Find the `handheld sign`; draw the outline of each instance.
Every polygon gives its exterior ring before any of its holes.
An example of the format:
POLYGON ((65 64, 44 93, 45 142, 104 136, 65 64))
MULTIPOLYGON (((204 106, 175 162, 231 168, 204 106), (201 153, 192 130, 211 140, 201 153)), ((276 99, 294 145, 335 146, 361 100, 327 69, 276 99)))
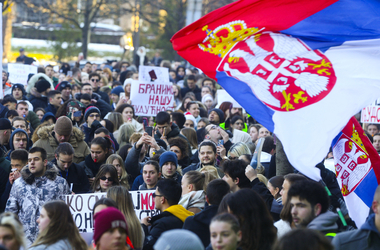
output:
POLYGON ((169 82, 169 72, 168 68, 159 67, 149 66, 139 66, 139 81, 146 82, 169 82))
POLYGON ((145 82, 140 81, 132 83, 131 88, 131 100, 134 107, 136 117, 137 116, 156 116, 158 112, 167 110, 173 108, 173 98, 174 100, 173 92, 173 88, 172 83, 168 82, 157 82, 159 81, 151 82, 145 82))
POLYGON ((26 85, 27 85, 28 77, 29 74, 37 74, 37 67, 35 66, 23 64, 13 63, 9 63, 8 65, 9 79, 11 83, 20 83, 26 85))
POLYGON ((373 106, 368 106, 362 109, 361 116, 361 123, 371 123, 380 124, 380 106, 371 105, 373 106))
MULTIPOLYGON (((106 193, 91 193, 89 194, 81 194, 69 195, 65 196, 65 202, 69 207, 73 217, 74 221, 80 232, 93 232, 93 207, 96 202, 100 199, 106 197, 106 193)), ((152 195, 154 192, 154 190, 147 191, 130 191, 132 198, 136 215, 139 220, 148 216, 153 216, 160 213, 160 211, 155 209, 155 204, 152 195)))

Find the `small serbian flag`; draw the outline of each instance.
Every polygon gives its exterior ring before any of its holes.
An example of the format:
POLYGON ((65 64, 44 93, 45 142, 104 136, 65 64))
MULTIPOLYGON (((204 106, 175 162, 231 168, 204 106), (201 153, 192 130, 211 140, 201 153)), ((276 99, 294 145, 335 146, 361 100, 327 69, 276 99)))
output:
POLYGON ((336 176, 349 211, 350 216, 355 222, 359 228, 365 221, 368 215, 378 183, 380 179, 380 157, 358 122, 354 117, 352 117, 342 131, 333 141, 333 151, 336 176))
POLYGON ((171 40, 175 50, 192 65, 201 69, 205 74, 214 79, 257 120, 275 134, 282 142, 287 156, 292 165, 304 174, 315 180, 320 180, 320 171, 315 167, 327 154, 332 141, 347 123, 351 117, 380 96, 380 0, 321 0, 317 1, 303 0, 245 0, 235 2, 210 13, 176 33, 171 40))

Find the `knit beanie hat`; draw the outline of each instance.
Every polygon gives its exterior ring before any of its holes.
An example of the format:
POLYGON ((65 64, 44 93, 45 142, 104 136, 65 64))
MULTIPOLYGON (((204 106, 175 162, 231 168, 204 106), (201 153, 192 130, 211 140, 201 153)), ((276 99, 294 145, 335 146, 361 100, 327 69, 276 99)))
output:
POLYGON ((223 111, 217 108, 215 108, 210 111, 210 112, 214 111, 218 114, 220 122, 221 123, 222 123, 226 120, 224 120, 224 115, 223 111))
POLYGON ((128 228, 124 215, 117 209, 113 207, 108 207, 95 214, 94 219, 94 230, 93 239, 95 243, 97 243, 103 234, 107 231, 114 228, 123 228, 126 232, 128 236, 129 232, 128 234, 128 228))
POLYGON ((84 121, 87 121, 88 116, 92 113, 96 113, 100 114, 100 110, 96 107, 95 106, 92 106, 88 107, 85 111, 84 117, 84 121))
POLYGON ((25 94, 26 96, 26 92, 23 84, 19 83, 15 83, 17 84, 13 84, 12 89, 12 94, 15 88, 17 88, 21 90, 24 96, 25 94))
POLYGON ((41 93, 45 91, 52 86, 50 84, 47 80, 44 79, 39 80, 35 85, 37 90, 37 92, 41 93))
POLYGON ((58 118, 54 127, 54 130, 57 134, 62 135, 69 135, 71 134, 73 129, 72 125, 72 121, 67 117, 66 116, 62 116, 58 118))
POLYGON ((213 102, 214 101, 212 96, 209 94, 207 94, 203 96, 202 98, 202 102, 204 105, 207 100, 211 100, 213 102))
POLYGON ((188 230, 182 229, 174 229, 165 232, 161 235, 157 241, 154 246, 154 249, 160 249, 181 250, 203 250, 205 249, 202 242, 196 234, 188 230))
POLYGON ((177 167, 178 163, 177 156, 174 152, 168 151, 167 151, 162 154, 161 155, 159 158, 159 164, 161 168, 165 163, 170 162, 176 163, 175 164, 177 167))
POLYGON ((115 94, 119 96, 120 96, 120 93, 124 92, 124 90, 122 86, 117 86, 119 87, 116 87, 111 90, 111 94, 115 94))

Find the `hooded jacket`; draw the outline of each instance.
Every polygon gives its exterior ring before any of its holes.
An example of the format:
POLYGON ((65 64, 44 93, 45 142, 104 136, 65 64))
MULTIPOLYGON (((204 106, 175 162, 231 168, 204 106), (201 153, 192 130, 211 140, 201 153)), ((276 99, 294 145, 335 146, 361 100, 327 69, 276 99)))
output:
POLYGON ((211 221, 212 218, 216 215, 218 210, 218 206, 216 205, 209 205, 211 206, 206 206, 202 211, 198 213, 193 216, 189 216, 185 221, 183 228, 184 229, 191 231, 197 235, 201 240, 204 246, 207 247, 210 243, 210 232, 209 228, 211 221))
POLYGON ((357 250, 362 249, 371 250, 380 249, 380 233, 377 229, 375 223, 375 214, 371 214, 366 221, 359 230, 354 230, 337 234, 332 241, 332 243, 334 246, 335 250, 357 250))
MULTIPOLYGON (((47 157, 48 161, 52 161, 55 158, 54 153, 59 144, 55 137, 54 129, 54 125, 49 125, 51 126, 47 126, 40 128, 37 132, 37 134, 40 139, 34 143, 33 147, 40 147, 44 148, 47 152, 47 157)), ((73 162, 78 163, 82 162, 86 156, 90 154, 90 151, 84 139, 84 134, 79 128, 73 127, 72 135, 68 142, 73 146, 74 150, 74 155, 73 162)))
POLYGON ((21 129, 17 129, 13 131, 10 137, 9 143, 10 147, 10 150, 7 155, 6 159, 10 161, 10 157, 11 153, 15 150, 14 148, 13 139, 16 133, 22 132, 23 133, 26 135, 27 141, 26 150, 29 150, 31 147, 31 143, 28 136, 27 132, 21 129))
POLYGON ((338 214, 334 213, 330 211, 326 211, 326 212, 319 215, 310 222, 307 226, 307 228, 319 231, 325 234, 330 233, 336 233, 338 229, 337 221, 339 218, 338 214))
POLYGON ((51 163, 57 166, 58 171, 58 175, 65 179, 70 187, 71 190, 76 194, 88 193, 90 190, 90 186, 89 181, 86 175, 84 168, 78 164, 72 162, 67 171, 62 170, 58 167, 57 163, 57 159, 54 159, 51 163))
POLYGON ((152 217, 150 222, 151 226, 149 230, 147 226, 143 224, 142 225, 145 235, 145 244, 143 248, 145 250, 152 250, 155 243, 162 233, 169 230, 176 229, 181 229, 187 217, 194 215, 193 213, 186 210, 183 206, 179 205, 172 205, 161 213, 157 215, 152 217))
POLYGON ((37 108, 41 108, 46 109, 48 105, 48 99, 46 96, 42 96, 41 93, 37 92, 35 88, 34 88, 30 90, 31 95, 29 99, 30 102, 33 106, 34 112, 37 108))
POLYGON ((66 181, 62 178, 58 176, 58 168, 52 164, 48 163, 44 176, 36 177, 29 171, 29 167, 25 166, 21 171, 21 178, 18 178, 14 183, 11 190, 10 196, 7 202, 5 210, 7 212, 11 212, 17 214, 23 226, 28 245, 35 241, 39 233, 38 226, 36 221, 40 215, 41 208, 47 201, 58 200, 58 199, 63 200, 65 195, 70 194, 70 190, 66 181))

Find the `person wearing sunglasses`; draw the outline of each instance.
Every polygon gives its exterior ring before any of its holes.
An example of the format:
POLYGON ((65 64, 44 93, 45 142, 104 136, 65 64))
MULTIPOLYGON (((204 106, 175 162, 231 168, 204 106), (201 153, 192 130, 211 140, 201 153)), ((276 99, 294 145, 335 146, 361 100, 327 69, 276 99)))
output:
POLYGON ((92 186, 94 194, 95 193, 102 192, 106 192, 110 187, 119 185, 119 181, 116 168, 111 164, 103 164, 100 168, 100 169, 96 176, 92 186))
POLYGON ((101 78, 99 74, 95 73, 91 73, 89 76, 89 81, 93 89, 93 93, 95 93, 101 96, 101 99, 105 101, 108 104, 110 104, 110 100, 108 94, 99 90, 101 89, 99 88, 100 84, 100 80, 101 78))

